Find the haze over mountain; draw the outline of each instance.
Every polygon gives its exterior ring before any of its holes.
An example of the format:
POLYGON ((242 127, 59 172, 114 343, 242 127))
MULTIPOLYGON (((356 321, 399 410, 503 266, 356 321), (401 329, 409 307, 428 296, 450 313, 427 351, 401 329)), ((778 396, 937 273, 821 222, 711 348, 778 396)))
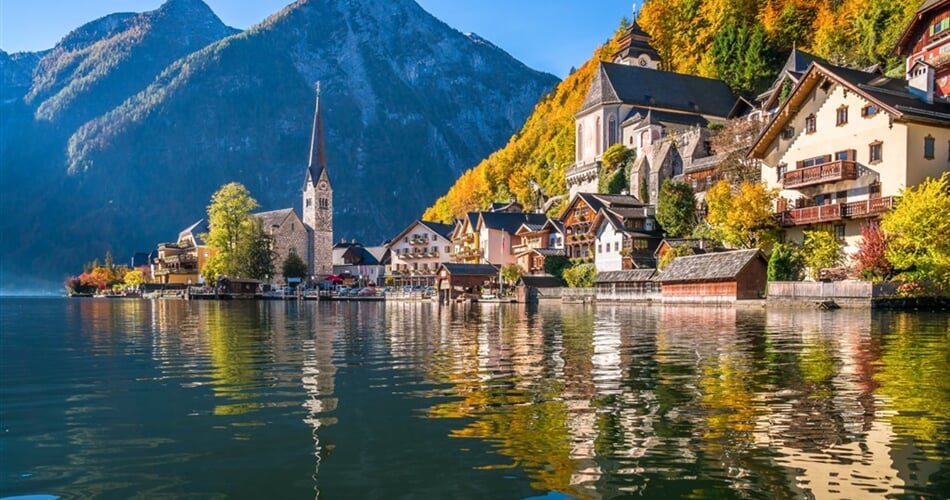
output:
MULTIPOLYGON (((212 192, 231 179, 244 183, 265 209, 299 207, 313 109, 315 81, 321 81, 330 173, 335 187, 336 235, 375 244, 399 231, 454 182, 458 174, 506 142, 538 101, 558 81, 553 76, 533 71, 480 37, 459 33, 426 13, 411 0, 300 0, 245 32, 234 34, 199 0, 171 0, 156 11, 142 14, 114 14, 88 24, 65 37, 54 49, 34 63, 32 83, 25 92, 16 90, 23 77, 3 77, 0 157, 3 179, 0 230, 4 244, 1 287, 31 273, 57 278, 110 249, 119 258, 175 238, 178 231, 202 216, 212 192)), ((30 56, 0 54, 1 66, 29 67, 30 56)))

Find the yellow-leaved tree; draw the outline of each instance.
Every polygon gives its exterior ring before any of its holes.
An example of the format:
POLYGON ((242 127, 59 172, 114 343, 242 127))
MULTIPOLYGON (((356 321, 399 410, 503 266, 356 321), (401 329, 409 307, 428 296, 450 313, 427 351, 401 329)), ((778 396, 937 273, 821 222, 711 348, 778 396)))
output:
POLYGON ((767 189, 763 183, 744 182, 734 189, 728 182, 723 180, 715 184, 707 193, 706 197, 708 209, 706 219, 715 237, 724 243, 735 248, 753 248, 768 249, 776 242, 778 227, 773 216, 772 205, 777 195, 776 191, 767 189))
POLYGON ((883 215, 880 227, 887 234, 888 244, 885 254, 887 259, 897 271, 903 271, 906 278, 917 280, 930 280, 946 289, 950 289, 950 228, 950 172, 946 172, 938 179, 929 178, 917 186, 902 190, 900 198, 895 208, 883 215))

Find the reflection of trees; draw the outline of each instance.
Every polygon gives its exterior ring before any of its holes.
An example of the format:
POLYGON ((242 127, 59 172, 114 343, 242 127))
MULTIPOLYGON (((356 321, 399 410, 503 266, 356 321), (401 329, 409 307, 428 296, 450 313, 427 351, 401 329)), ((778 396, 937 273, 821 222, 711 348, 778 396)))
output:
MULTIPOLYGON (((894 315, 892 325, 882 333, 887 333, 876 378, 880 385, 877 393, 885 398, 885 407, 892 414, 889 418, 897 434, 913 440, 932 459, 940 458, 936 448, 950 442, 950 320, 938 314, 910 313, 894 315)), ((947 450, 944 446, 942 453, 945 461, 947 450)))
POLYGON ((258 302, 213 302, 203 308, 202 313, 208 338, 214 395, 231 402, 217 404, 213 412, 217 415, 237 415, 246 413, 259 407, 259 403, 246 401, 257 397, 256 390, 265 385, 262 373, 264 358, 267 354, 263 340, 269 329, 266 321, 262 318, 258 302))

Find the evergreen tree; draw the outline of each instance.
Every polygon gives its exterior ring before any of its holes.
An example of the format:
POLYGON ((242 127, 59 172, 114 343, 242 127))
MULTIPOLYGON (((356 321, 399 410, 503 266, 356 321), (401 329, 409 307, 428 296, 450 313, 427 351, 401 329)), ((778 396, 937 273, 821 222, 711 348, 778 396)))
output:
POLYGON ((292 247, 287 257, 282 264, 282 273, 285 278, 298 278, 302 279, 307 276, 308 270, 307 264, 303 260, 292 247))
POLYGON ((264 280, 274 273, 274 254, 272 250, 273 239, 264 231, 261 220, 250 216, 245 226, 245 231, 238 243, 234 256, 234 264, 237 271, 236 276, 260 280, 264 280))
POLYGON ((799 281, 802 277, 802 267, 801 260, 796 248, 790 244, 779 243, 774 246, 768 262, 767 275, 767 281, 799 281))
POLYGON ((691 233, 695 225, 696 213, 695 195, 691 186, 686 183, 666 179, 662 184, 656 211, 656 219, 668 236, 676 238, 685 237, 691 233))

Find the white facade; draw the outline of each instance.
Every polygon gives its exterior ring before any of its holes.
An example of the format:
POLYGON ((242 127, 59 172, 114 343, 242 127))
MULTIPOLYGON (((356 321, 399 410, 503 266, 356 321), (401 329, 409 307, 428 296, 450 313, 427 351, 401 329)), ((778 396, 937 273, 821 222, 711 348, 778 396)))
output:
POLYGON ((441 264, 450 261, 450 255, 452 251, 452 243, 450 239, 441 235, 417 221, 390 243, 391 259, 390 270, 394 273, 434 274, 441 264))

